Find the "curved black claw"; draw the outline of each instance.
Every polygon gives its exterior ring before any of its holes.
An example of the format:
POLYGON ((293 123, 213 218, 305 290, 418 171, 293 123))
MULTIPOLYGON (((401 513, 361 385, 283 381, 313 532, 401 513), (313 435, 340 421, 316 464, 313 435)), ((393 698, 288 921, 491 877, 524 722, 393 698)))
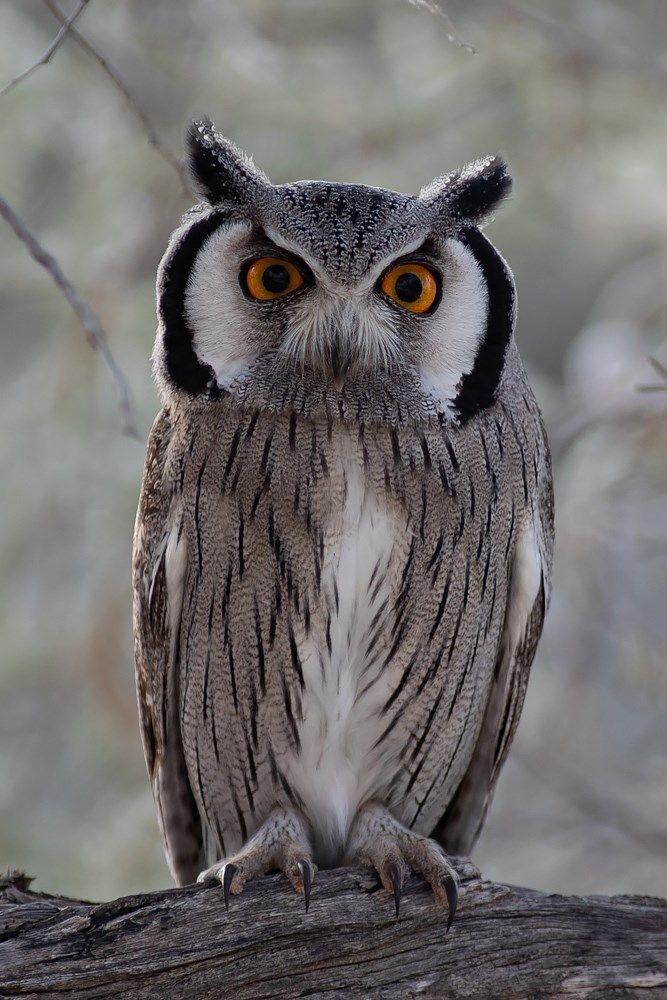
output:
POLYGON ((399 916, 400 905, 402 893, 402 873, 397 862, 392 862, 386 866, 387 875, 392 884, 394 899, 396 916, 397 920, 399 916))
POLYGON ((312 881, 312 868, 310 862, 306 859, 301 859, 297 862, 297 866, 301 874, 304 892, 305 908, 306 913, 308 912, 309 906, 312 881))
POLYGON ((458 899, 458 886, 455 878, 451 875, 447 875, 442 879, 442 884, 447 898, 449 910, 446 931, 448 932, 453 922, 457 907, 458 899))
POLYGON ((226 910, 229 910, 229 904, 231 885, 234 876, 239 868, 231 862, 226 864, 223 876, 223 887, 224 899, 226 910))

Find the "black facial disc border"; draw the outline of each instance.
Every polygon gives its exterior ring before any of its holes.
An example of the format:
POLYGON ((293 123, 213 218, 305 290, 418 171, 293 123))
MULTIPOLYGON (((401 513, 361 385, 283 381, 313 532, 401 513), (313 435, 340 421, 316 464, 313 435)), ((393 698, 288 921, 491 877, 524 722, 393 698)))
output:
POLYGON ((501 256, 479 229, 471 227, 461 231, 460 241, 470 249, 482 272, 488 291, 488 310, 486 330, 471 372, 462 377, 454 404, 463 423, 480 411, 492 405, 495 400, 515 319, 515 288, 511 274, 501 256))
POLYGON ((208 215, 191 226, 181 238, 166 265, 162 274, 158 298, 159 317, 162 324, 165 364, 168 375, 173 384, 190 395, 196 396, 207 390, 212 397, 220 394, 213 369, 198 358, 193 345, 194 332, 188 324, 185 313, 185 293, 195 260, 206 240, 232 213, 227 210, 219 210, 208 215))

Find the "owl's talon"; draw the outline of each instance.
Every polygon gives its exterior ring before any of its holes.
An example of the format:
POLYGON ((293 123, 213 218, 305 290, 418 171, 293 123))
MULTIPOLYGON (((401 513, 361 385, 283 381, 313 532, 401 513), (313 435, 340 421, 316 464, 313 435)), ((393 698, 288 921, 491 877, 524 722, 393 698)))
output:
POLYGON ((446 895, 449 910, 446 930, 446 934, 449 930, 454 920, 458 902, 458 889, 457 880, 451 875, 446 875, 442 880, 442 886, 446 895))
POLYGON ((234 863, 229 862, 225 865, 222 882, 225 906, 227 911, 229 910, 229 905, 231 886, 234 876, 238 870, 238 868, 234 863))
POLYGON ((297 866, 301 875, 305 905, 305 911, 308 912, 309 906, 313 874, 313 869, 309 859, 302 858, 297 861, 297 866))
POLYGON ((399 914, 402 891, 403 874, 401 868, 397 862, 392 862, 387 865, 386 873, 388 879, 391 884, 393 891, 396 917, 398 920, 399 914))

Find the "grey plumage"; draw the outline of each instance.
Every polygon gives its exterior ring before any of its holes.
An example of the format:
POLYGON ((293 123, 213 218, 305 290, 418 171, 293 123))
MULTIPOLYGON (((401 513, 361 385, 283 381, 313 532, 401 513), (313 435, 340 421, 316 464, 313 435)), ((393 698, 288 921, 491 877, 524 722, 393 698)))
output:
POLYGON ((431 185, 420 198, 356 186, 309 182, 275 187, 205 121, 190 133, 191 158, 206 202, 186 217, 161 265, 156 370, 164 405, 151 433, 135 536, 134 569, 137 678, 144 745, 169 861, 178 882, 191 881, 204 865, 235 858, 233 889, 276 857, 298 887, 297 856, 330 866, 350 857, 374 863, 389 889, 388 862, 420 866, 434 886, 450 869, 424 838, 432 834, 449 851, 466 852, 473 846, 517 723, 549 593, 553 528, 549 454, 541 419, 513 340, 514 294, 509 269, 476 227, 509 187, 503 161, 489 159, 431 185), (442 301, 423 315, 414 315, 382 294, 382 276, 396 259, 422 262, 440 276, 442 301), (246 262, 268 253, 295 260, 304 276, 304 290, 271 302, 250 302, 238 283, 246 262))

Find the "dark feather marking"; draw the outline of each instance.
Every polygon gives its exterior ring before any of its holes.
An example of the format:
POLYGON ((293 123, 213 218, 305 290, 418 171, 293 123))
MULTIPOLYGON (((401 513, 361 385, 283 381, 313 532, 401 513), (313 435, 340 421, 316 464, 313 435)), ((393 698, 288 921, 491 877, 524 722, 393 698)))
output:
POLYGON ((501 460, 504 456, 503 435, 503 431, 499 422, 497 418, 494 418, 494 423, 496 431, 496 435, 501 460))
POLYGON ((483 527, 480 529, 477 548, 476 553, 475 561, 478 562, 480 558, 482 550, 485 537, 485 533, 483 527))
POLYGON ((215 829, 222 856, 227 856, 227 851, 225 845, 224 837, 217 816, 215 816, 215 829))
POLYGON ((332 622, 331 615, 328 613, 327 618, 325 634, 326 643, 329 656, 331 657, 332 651, 331 626, 332 622))
POLYGON ((250 439, 254 432, 259 415, 260 411, 258 410, 254 410, 246 430, 245 437, 246 441, 250 439))
POLYGON ((407 622, 403 622, 398 630, 392 646, 384 661, 384 667, 386 668, 395 657, 402 642, 407 628, 407 622))
POLYGON ((301 810, 304 805, 300 795, 291 787, 282 771, 278 770, 277 773, 277 777, 285 793, 295 808, 301 810))
POLYGON ((451 568, 450 572, 445 583, 437 611, 436 616, 431 628, 429 635, 429 643, 432 641, 442 619, 448 597, 451 581, 451 568))
POLYGON ((459 525, 457 531, 454 542, 455 547, 462 537, 464 531, 465 525, 465 509, 463 505, 461 505, 459 525))
POLYGON ((328 476, 329 472, 328 464, 323 450, 319 455, 322 472, 325 477, 328 476))
POLYGON ((474 484, 469 478, 470 500, 470 510, 471 518, 474 522, 475 515, 476 505, 476 495, 475 491, 474 484))
POLYGON ((259 672, 260 690, 264 696, 266 689, 265 664, 265 656, 263 644, 259 611, 256 599, 254 605, 255 629, 259 672))
POLYGON ((267 466, 274 432, 272 428, 265 441, 260 464, 260 472, 265 473, 267 466))
POLYGON ((234 658, 231 638, 228 645, 228 656, 232 689, 232 694, 235 712, 238 712, 238 701, 236 683, 234 658))
POLYGON ((194 514, 197 538, 198 564, 198 576, 201 576, 203 562, 202 543, 199 519, 200 498, 202 485, 202 481, 206 465, 206 459, 204 459, 198 475, 195 501, 194 514))
POLYGON ((515 505, 514 500, 512 497, 510 523, 505 551, 505 560, 508 559, 510 547, 513 539, 515 520, 515 505))
POLYGON ((210 648, 207 652, 203 684, 203 693, 202 716, 205 721, 207 717, 208 686, 210 659, 210 648))
POLYGON ((243 576, 245 567, 244 548, 244 525, 243 512, 239 508, 238 546, 238 576, 240 580, 243 576))
POLYGON ((247 840, 247 830, 245 818, 239 804, 236 792, 232 786, 232 797, 240 828, 243 841, 247 840))
POLYGON ((427 511, 427 497, 425 484, 422 484, 421 495, 421 513, 419 533, 422 544, 425 542, 425 523, 427 511))
POLYGON ((298 652, 296 641, 292 627, 290 624, 288 632, 292 667, 296 673, 299 681, 300 687, 303 691, 304 685, 304 677, 301 663, 298 652))
MULTIPOLYGON (((250 722, 252 742, 256 749, 258 746, 258 708, 257 697, 254 685, 251 685, 251 701, 250 722)), ((256 784, 257 780, 256 768, 254 758, 250 746, 248 746, 248 756, 254 783, 256 784)))
POLYGON ((227 460, 224 471, 223 480, 226 480, 233 464, 236 456, 241 435, 241 427, 237 427, 233 435, 227 460))
POLYGON ((403 715, 408 702, 398 710, 375 741, 371 748, 371 751, 375 750, 381 745, 403 715))
POLYGON ((427 441, 423 434, 420 439, 420 443, 423 455, 424 461, 424 465, 426 469, 431 469, 432 465, 432 461, 427 441))
POLYGON ((519 445, 520 456, 521 458, 522 474, 524 501, 527 505, 528 501, 528 493, 529 495, 527 476, 527 470, 524 452, 520 444, 519 445))
POLYGON ((217 738, 216 717, 215 710, 211 714, 211 730, 213 745, 214 752, 216 760, 219 764, 219 750, 217 738))
POLYGON ((457 456, 451 443, 448 437, 445 441, 446 447, 449 455, 453 470, 455 473, 459 471, 459 462, 457 456))
POLYGON ((269 763, 272 782, 274 786, 278 783, 278 770, 272 746, 268 743, 267 750, 267 755, 269 763))
POLYGON ((270 476, 267 474, 260 488, 256 491, 251 508, 250 515, 250 520, 254 520, 260 502, 264 494, 268 491, 268 487, 270 482, 270 476))
POLYGON ((422 692, 428 682, 437 676, 438 670, 443 657, 445 648, 449 640, 446 635, 445 638, 432 662, 430 667, 425 671, 416 691, 414 696, 415 700, 422 692))
POLYGON ((427 567, 429 570, 432 569, 438 559, 439 559, 444 539, 444 532, 441 531, 439 538, 430 560, 427 567))
POLYGON ((393 457, 395 465, 400 465, 402 460, 400 445, 398 435, 396 430, 393 426, 389 429, 393 457))
POLYGON ((443 488, 446 492, 452 492, 452 491, 444 465, 440 461, 439 466, 439 473, 441 481, 443 488))
POLYGON ((485 594, 486 588, 492 553, 492 548, 490 545, 487 549, 487 552, 485 561, 485 565, 482 582, 481 593, 481 598, 483 599, 485 594))
POLYGON ((400 696, 411 674, 419 654, 415 653, 411 658, 402 674, 400 681, 384 704, 381 710, 381 715, 385 715, 391 707, 400 696))
MULTIPOLYGON (((380 556, 376 562, 370 577, 367 589, 370 591, 376 579, 382 560, 380 556)), ((371 603, 373 603, 373 597, 371 597, 371 603)))
POLYGON ((245 790, 250 810, 253 816, 253 818, 255 814, 254 799, 251 786, 248 780, 246 775, 244 773, 243 777, 245 790))
POLYGON ((290 412, 289 423, 288 438, 290 450, 294 451, 296 444, 296 436, 297 416, 295 412, 290 412))
POLYGON ((285 709, 292 732, 293 739, 297 753, 301 753, 301 744, 298 730, 298 726, 293 712, 292 701, 288 685, 284 677, 282 678, 283 697, 285 709))

